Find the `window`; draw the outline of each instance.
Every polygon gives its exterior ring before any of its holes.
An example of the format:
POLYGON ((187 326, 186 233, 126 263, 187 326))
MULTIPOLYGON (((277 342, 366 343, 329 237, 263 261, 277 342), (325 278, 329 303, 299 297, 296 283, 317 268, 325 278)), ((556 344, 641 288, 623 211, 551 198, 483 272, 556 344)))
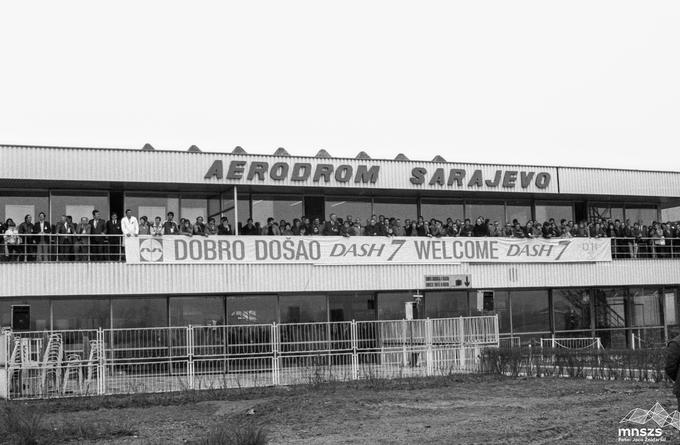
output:
MULTIPOLYGON (((494 294, 493 298, 494 306, 494 312, 498 314, 499 322, 499 333, 507 333, 511 332, 511 327, 509 292, 505 291, 492 291, 494 294)), ((472 315, 482 315, 483 303, 483 290, 476 293, 477 300, 475 310, 472 311, 472 315)))
POLYGON ((81 298, 64 300, 58 299, 52 301, 53 321, 53 329, 60 330, 87 329, 95 329, 102 328, 106 329, 110 327, 111 308, 109 299, 89 299, 81 298))
POLYGON ((480 216, 485 219, 489 219, 491 221, 497 221, 501 222, 505 221, 505 208, 504 203, 500 202, 498 203, 469 203, 465 205, 465 218, 467 218, 474 222, 480 216))
MULTIPOLYGON (((648 208, 639 207, 637 208, 630 208, 626 207, 625 212, 625 218, 630 220, 631 224, 634 224, 635 222, 639 222, 643 225, 648 225, 657 220, 658 218, 657 209, 648 207, 648 208)), ((669 219, 664 219, 665 222, 669 219)))
POLYGON ((613 221, 617 219, 623 222, 624 218, 624 211, 622 205, 618 205, 609 203, 597 203, 590 206, 590 219, 599 218, 610 219, 613 221))
MULTIPOLYGON (((304 204, 302 196, 297 197, 293 196, 286 197, 254 195, 252 197, 252 217, 254 222, 260 222, 262 227, 266 227, 266 222, 269 217, 273 217, 277 223, 283 219, 292 224, 293 218, 301 218, 304 213, 304 204)), ((247 218, 241 220, 245 222, 247 218)))
POLYGON ((594 292, 594 297, 596 316, 596 328, 622 328, 626 327, 625 302, 625 291, 620 289, 596 289, 594 292))
POLYGON ((156 195, 134 194, 128 194, 125 198, 125 209, 130 208, 132 212, 138 219, 142 216, 146 216, 150 223, 154 222, 155 217, 161 217, 161 221, 166 221, 167 213, 172 211, 175 215, 175 221, 179 221, 179 199, 178 195, 156 195))
POLYGON ((590 328, 590 296, 588 290, 582 289, 557 289, 553 291, 553 303, 555 330, 560 331, 570 331, 590 328))
POLYGON ((29 299, 3 299, 0 299, 0 313, 1 327, 8 328, 12 326, 12 305, 30 305, 30 310, 29 314, 30 318, 29 329, 35 331, 47 330, 51 328, 50 315, 50 302, 46 299, 35 300, 29 299))
POLYGON ((227 297, 227 321, 230 325, 253 324, 262 324, 278 322, 277 295, 250 295, 248 296, 231 296, 227 297))
MULTIPOLYGON (((92 218, 92 211, 95 209, 99 210, 103 219, 109 219, 109 203, 108 194, 104 193, 93 193, 89 194, 84 192, 76 195, 52 193, 50 200, 50 219, 53 224, 59 222, 61 215, 71 216, 74 222, 79 222, 82 217, 88 218, 88 220, 92 218)), ((120 219, 124 215, 118 215, 120 219)))
POLYGON ((423 199, 421 202, 421 215, 427 220, 434 218, 444 222, 449 218, 455 221, 457 219, 464 220, 464 207, 462 203, 453 201, 448 201, 433 199, 423 199))
POLYGON ((443 291, 441 292, 426 292, 425 298, 426 317, 433 318, 448 318, 464 316, 468 316, 468 305, 467 292, 463 291, 443 291))
POLYGON ((549 331, 548 290, 524 290, 520 291, 511 291, 512 307, 512 325, 513 333, 549 331))
MULTIPOLYGON (((680 205, 675 207, 667 208, 661 210, 662 221, 666 222, 671 221, 680 221, 680 205)), ((627 212, 635 209, 626 209, 627 212)), ((626 212, 627 218, 631 217, 626 212)), ((631 223, 635 220, 631 219, 631 223)))
POLYGON ((202 217, 204 222, 207 222, 208 208, 208 200, 205 198, 194 197, 196 198, 181 196, 180 207, 180 214, 178 219, 183 218, 188 219, 193 224, 199 216, 202 217))
POLYGON ((351 216, 354 220, 358 217, 363 227, 365 225, 372 214, 371 198, 334 198, 326 198, 325 205, 326 218, 330 213, 334 213, 344 220, 347 216, 351 216))
POLYGON ((573 220, 573 207, 571 203, 567 204, 559 203, 542 203, 536 202, 535 209, 535 220, 542 223, 552 218, 558 223, 562 219, 573 220))
POLYGON ((34 223, 38 220, 38 215, 41 211, 47 214, 47 220, 50 220, 49 209, 49 203, 47 193, 42 194, 30 195, 25 194, 19 195, 4 195, 0 196, 0 222, 5 223, 7 219, 11 218, 18 227, 24 220, 26 214, 31 215, 34 223))
POLYGON ((520 203, 508 203, 506 206, 506 223, 511 222, 516 218, 523 227, 526 223, 526 222, 532 219, 531 205, 528 203, 524 204, 520 203))
POLYGON ((167 307, 167 298, 112 298, 112 308, 113 328, 163 327, 168 326, 167 307))
MULTIPOLYGON (((389 292, 385 293, 378 293, 378 320, 401 320, 405 318, 405 302, 414 302, 413 294, 409 292, 389 292)), ((414 318, 416 318, 416 314, 414 314, 414 318)))
POLYGON ((190 324, 199 326, 224 325, 224 301, 223 297, 170 297, 170 316, 171 326, 186 326, 190 324))
POLYGON ((235 212, 235 207, 233 197, 233 190, 223 194, 222 203, 222 216, 226 216, 233 228, 237 227, 238 223, 241 222, 245 225, 248 218, 250 218, 250 200, 248 195, 244 194, 238 194, 237 199, 238 221, 236 221, 235 212))
POLYGON ((366 215, 367 218, 374 214, 378 216, 383 215, 387 218, 400 218, 402 222, 406 219, 413 219, 417 217, 417 206, 416 199, 388 198, 375 198, 373 204, 373 210, 371 214, 366 215))
POLYGON ((298 323, 323 322, 327 322, 327 316, 326 295, 282 295, 279 297, 280 311, 280 317, 281 323, 298 323))
POLYGON ((629 300, 631 305, 630 326, 662 326, 661 315, 662 308, 660 298, 660 293, 658 289, 642 288, 630 288, 629 300))
POLYGON ((376 316, 376 303, 374 294, 362 294, 357 293, 353 294, 329 295, 329 304, 330 322, 355 320, 360 321, 374 320, 376 316))

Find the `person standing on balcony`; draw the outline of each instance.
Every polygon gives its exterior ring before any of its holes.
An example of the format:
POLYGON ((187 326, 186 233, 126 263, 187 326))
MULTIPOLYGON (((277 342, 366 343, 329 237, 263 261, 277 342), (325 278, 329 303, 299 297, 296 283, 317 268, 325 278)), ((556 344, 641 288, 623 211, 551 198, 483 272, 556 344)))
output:
POLYGON ((163 235, 175 235, 179 234, 179 228, 177 224, 174 220, 174 212, 167 212, 167 219, 163 225, 163 235))
POLYGON ((90 241, 91 247, 90 253, 92 261, 104 261, 106 256, 105 253, 106 236, 102 236, 106 234, 106 223, 101 217, 100 211, 95 209, 92 213, 93 219, 89 221, 91 228, 91 237, 90 241))
POLYGON ((106 225, 106 233, 108 234, 109 254, 109 261, 121 261, 121 238, 123 234, 121 221, 118 219, 118 215, 114 212, 106 225))
POLYGON ((76 261, 89 261, 89 240, 91 232, 91 227, 86 217, 82 217, 80 222, 76 228, 75 251, 75 257, 76 261))
POLYGON ((126 216, 122 219, 121 224, 121 228, 122 234, 127 237, 138 236, 139 232, 139 224, 135 216, 133 216, 130 208, 125 211, 126 216))
POLYGON ((41 262, 50 260, 49 256, 50 244, 49 235, 51 232, 50 225, 46 220, 46 214, 43 212, 39 212, 39 221, 35 223, 33 227, 33 234, 38 236, 33 236, 33 240, 37 253, 36 260, 41 262))
POLYGON ((11 218, 6 220, 5 226, 6 228, 4 232, 4 242, 7 248, 7 257, 9 261, 19 261, 21 248, 20 244, 21 240, 19 236, 18 230, 13 220, 11 218))
POLYGON ((147 216, 141 216, 139 220, 139 235, 149 235, 150 233, 150 227, 147 216))
POLYGON ((56 229, 59 255, 58 258, 61 261, 73 261, 74 227, 69 223, 66 215, 61 215, 61 221, 57 224, 56 229))
POLYGON ((18 228, 23 247, 23 259, 27 261, 35 261, 35 255, 33 247, 32 238, 33 237, 28 235, 33 233, 33 229, 32 216, 27 214, 24 219, 24 222, 21 223, 18 228))
POLYGON ((229 225, 229 220, 226 216, 221 218, 221 222, 219 226, 218 227, 218 235, 222 235, 225 236, 229 235, 233 235, 233 231, 230 224, 229 225))

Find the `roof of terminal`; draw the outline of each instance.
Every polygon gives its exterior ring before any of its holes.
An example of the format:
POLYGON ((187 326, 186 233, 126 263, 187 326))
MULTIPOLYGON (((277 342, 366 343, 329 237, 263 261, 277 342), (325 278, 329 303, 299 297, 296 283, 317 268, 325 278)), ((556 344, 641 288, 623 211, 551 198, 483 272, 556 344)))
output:
POLYGON ((619 171, 629 172, 634 171, 646 172, 679 173, 680 171, 666 170, 626 169, 618 168, 593 167, 541 164, 520 164, 500 162, 495 164, 487 163, 452 161, 441 155, 437 155, 431 160, 411 159, 402 153, 397 154, 394 159, 374 158, 364 151, 359 151, 355 157, 343 156, 333 156, 324 149, 320 149, 315 156, 290 154, 284 147, 278 147, 273 154, 257 153, 249 153, 239 145, 230 151, 205 151, 193 144, 187 150, 177 149, 158 149, 147 143, 140 148, 96 147, 54 146, 8 144, 0 144, 0 148, 20 148, 43 149, 76 150, 100 150, 124 152, 135 152, 139 151, 163 153, 186 153, 192 155, 224 155, 266 157, 287 157, 309 159, 350 160, 370 160, 380 162, 407 162, 430 163, 451 163, 475 165, 511 165, 525 167, 540 167, 582 169, 619 171))

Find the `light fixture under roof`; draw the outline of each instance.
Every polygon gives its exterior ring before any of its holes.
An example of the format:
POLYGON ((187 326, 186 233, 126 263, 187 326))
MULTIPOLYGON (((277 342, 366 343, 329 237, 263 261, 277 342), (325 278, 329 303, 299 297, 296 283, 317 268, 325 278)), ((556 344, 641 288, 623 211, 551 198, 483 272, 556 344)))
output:
POLYGON ((155 149, 151 144, 147 143, 142 147, 142 151, 154 151, 155 149))
POLYGON ((233 154, 240 155, 244 155, 248 153, 240 146, 238 146, 234 148, 234 150, 230 153, 233 154))
POLYGON ((324 149, 320 149, 315 156, 315 157, 320 158, 331 158, 332 156, 324 149))
POLYGON ((364 151, 360 151, 355 158, 356 159, 371 159, 371 157, 364 151))
POLYGON ((403 154, 404 153, 399 153, 395 158, 396 161, 409 161, 408 157, 403 154))
POLYGON ((436 155, 432 160, 432 162, 436 162, 443 163, 447 162, 442 156, 438 155, 436 155))
POLYGON ((201 152, 200 148, 195 145, 191 145, 188 150, 188 152, 201 152))
POLYGON ((290 155, 283 147, 279 147, 274 153, 274 156, 282 156, 289 157, 290 155))

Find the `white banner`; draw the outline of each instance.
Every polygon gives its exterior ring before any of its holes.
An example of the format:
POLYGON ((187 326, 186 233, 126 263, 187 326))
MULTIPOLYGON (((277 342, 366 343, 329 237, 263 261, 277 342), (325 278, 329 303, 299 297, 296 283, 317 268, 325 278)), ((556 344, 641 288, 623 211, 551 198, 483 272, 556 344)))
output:
POLYGON ((498 263, 555 263, 611 261, 610 238, 536 239, 478 238, 372 237, 349 237, 301 236, 296 237, 270 236, 192 236, 171 236, 159 237, 141 236, 125 238, 126 262, 130 264, 223 263, 231 264, 246 263, 292 264, 306 263, 318 265, 413 264, 498 263))

